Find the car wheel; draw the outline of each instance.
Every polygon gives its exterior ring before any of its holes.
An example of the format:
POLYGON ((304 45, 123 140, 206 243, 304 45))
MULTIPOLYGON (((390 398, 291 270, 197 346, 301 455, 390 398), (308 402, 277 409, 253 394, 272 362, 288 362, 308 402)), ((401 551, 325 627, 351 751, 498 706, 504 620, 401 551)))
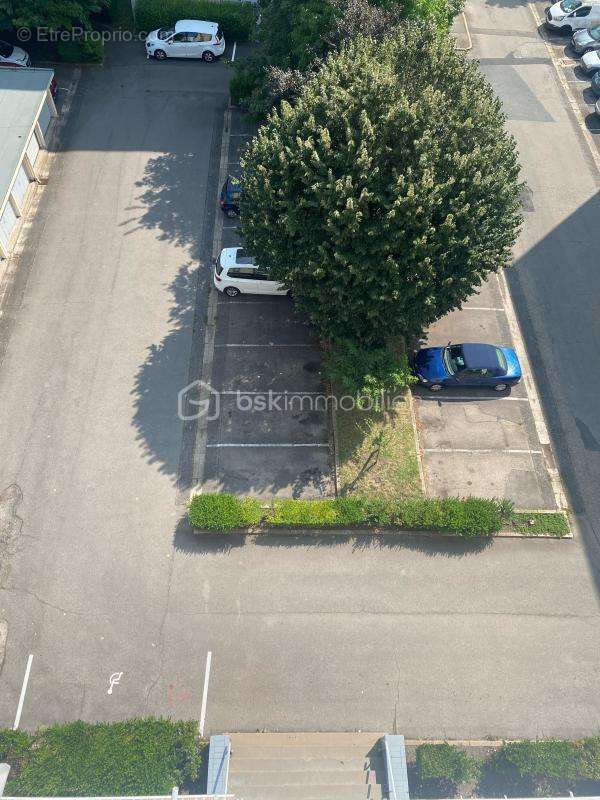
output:
POLYGON ((235 287, 229 286, 224 289, 224 293, 229 297, 233 298, 239 295, 240 294, 240 290, 239 289, 235 287))
POLYGON ((505 391, 508 387, 509 386, 505 383, 499 383, 494 386, 494 390, 498 392, 505 391))
POLYGON ((208 63, 214 62, 215 58, 215 57, 212 51, 205 51, 202 56, 202 60, 208 63))
POLYGON ((167 53, 163 50, 159 49, 154 52, 154 57, 158 60, 165 60, 167 57, 167 53))
POLYGON ((441 391, 443 387, 442 386, 441 384, 432 384, 428 386, 428 387, 430 391, 435 392, 441 391))

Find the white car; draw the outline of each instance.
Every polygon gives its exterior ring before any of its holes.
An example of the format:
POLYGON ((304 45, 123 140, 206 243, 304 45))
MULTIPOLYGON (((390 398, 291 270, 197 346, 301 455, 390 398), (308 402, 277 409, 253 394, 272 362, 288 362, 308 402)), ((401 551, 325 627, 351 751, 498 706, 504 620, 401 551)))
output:
POLYGON ((230 297, 235 297, 241 293, 269 295, 285 295, 290 293, 280 282, 270 280, 267 272, 256 265, 253 258, 245 253, 242 247, 223 248, 216 261, 214 273, 214 284, 217 289, 230 297))
POLYGON ((561 33, 570 33, 600 23, 600 7, 599 0, 562 0, 554 4, 546 11, 546 24, 550 29, 557 30, 561 33))
POLYGON ((31 64, 30 56, 26 51, 19 47, 6 42, 0 39, 0 63, 5 62, 21 67, 29 67, 31 64))
POLYGON ((583 67, 587 73, 592 73, 600 69, 600 52, 595 50, 596 51, 591 51, 584 54, 581 60, 583 67))
POLYGON ((179 20, 173 27, 158 29, 149 33, 145 42, 147 56, 162 60, 169 58, 198 58, 210 63, 225 52, 226 43, 218 24, 214 22, 197 20, 179 20))

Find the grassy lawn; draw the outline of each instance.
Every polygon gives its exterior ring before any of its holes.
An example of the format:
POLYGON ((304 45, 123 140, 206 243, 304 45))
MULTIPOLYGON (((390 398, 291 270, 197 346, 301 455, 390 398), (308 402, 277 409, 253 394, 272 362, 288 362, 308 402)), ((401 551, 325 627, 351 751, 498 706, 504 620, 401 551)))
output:
POLYGON ((537 512, 514 512, 511 521, 511 527, 516 531, 524 535, 535 536, 543 534, 551 535, 557 538, 562 538, 568 535, 570 531, 569 523, 565 514, 558 512, 551 513, 537 512))
POLYGON ((381 412, 337 409, 337 445, 339 465, 338 481, 340 494, 356 494, 389 498, 421 496, 422 495, 415 439, 408 397, 395 402, 393 407, 381 412))

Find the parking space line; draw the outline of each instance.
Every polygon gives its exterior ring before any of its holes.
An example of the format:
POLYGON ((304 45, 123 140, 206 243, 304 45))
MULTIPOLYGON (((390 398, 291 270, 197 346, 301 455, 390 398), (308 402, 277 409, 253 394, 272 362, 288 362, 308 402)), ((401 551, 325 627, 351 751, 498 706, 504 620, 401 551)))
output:
POLYGON ((199 729, 200 737, 204 737, 204 728, 205 724, 207 700, 210 671, 211 666, 212 652, 208 650, 206 659, 205 674, 203 690, 199 729))
POLYGON ((264 391, 227 390, 218 392, 220 395, 231 396, 245 395, 256 396, 262 396, 266 394, 279 395, 308 396, 322 396, 322 392, 302 391, 287 391, 289 390, 279 391, 270 390, 264 391))
POLYGON ((439 394, 421 395, 413 393, 413 397, 417 400, 431 401, 433 400, 443 402, 444 399, 448 401, 463 401, 474 402, 481 401, 498 400, 503 402, 508 401, 530 403, 530 397, 515 397, 509 396, 505 397, 499 394, 496 396, 489 395, 483 396, 460 396, 448 395, 439 397, 439 394))
MULTIPOLYGON (((259 300, 253 301, 226 299, 220 299, 218 304, 231 304, 250 305, 263 304, 272 305, 274 301, 270 300, 259 300)), ((282 295, 280 299, 285 299, 282 295)))
POLYGON ((236 138, 240 137, 251 138, 251 134, 247 133, 231 133, 229 138, 236 138))
POLYGON ((315 447, 320 448, 325 447, 329 447, 329 443, 258 443, 254 444, 248 443, 217 443, 213 444, 207 444, 207 448, 274 448, 315 447))
POLYGON ((460 310, 469 311, 486 311, 501 312, 506 313, 506 309, 501 307, 483 307, 469 306, 465 306, 460 310))
POLYGON ((17 730, 20 723, 21 716, 26 693, 28 684, 33 657, 33 654, 29 654, 25 673, 22 686, 15 719, 13 726, 13 730, 17 730))
POLYGON ((235 60, 235 58, 237 46, 237 42, 238 41, 234 42, 231 59, 232 64, 235 60))
POLYGON ((454 448, 424 448, 422 452, 429 453, 452 453, 475 454, 495 454, 499 453, 512 454, 525 454, 529 455, 534 454, 541 455, 544 453, 540 450, 522 449, 500 449, 492 448, 476 449, 454 448))
POLYGON ((224 344, 216 344, 214 348, 233 348, 276 347, 287 348, 285 347, 300 348, 307 348, 305 347, 316 349, 315 345, 309 343, 287 344, 272 343, 260 344, 236 343, 226 343, 224 344))

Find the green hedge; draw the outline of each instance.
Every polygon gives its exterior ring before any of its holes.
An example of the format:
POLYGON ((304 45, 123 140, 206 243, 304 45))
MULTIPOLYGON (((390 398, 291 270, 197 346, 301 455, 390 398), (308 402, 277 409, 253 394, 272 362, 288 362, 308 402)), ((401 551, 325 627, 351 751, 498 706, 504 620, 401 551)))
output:
POLYGON ((56 47, 57 56, 60 61, 70 63, 99 63, 103 61, 104 55, 104 44, 102 40, 82 39, 62 42, 59 42, 56 47))
POLYGON ((342 498, 319 500, 301 500, 293 499, 275 500, 268 508, 262 508, 259 501, 248 498, 241 499, 229 494, 203 494, 194 496, 189 505, 189 522, 195 529, 215 531, 227 531, 261 523, 275 527, 325 527, 362 526, 366 527, 389 526, 412 530, 428 530, 459 534, 467 538, 481 535, 488 536, 500 530, 503 523, 501 504, 494 500, 476 498, 412 499, 391 501, 360 498, 342 498))
POLYGON ((177 722, 149 717, 114 723, 89 724, 81 721, 49 727, 32 736, 32 744, 20 765, 20 772, 15 779, 8 781, 5 794, 19 796, 127 795, 170 794, 173 786, 180 786, 196 779, 201 761, 201 752, 205 744, 197 739, 197 722, 177 722))
POLYGON ((203 494, 195 495, 189 505, 189 520, 192 527, 215 531, 227 531, 237 528, 241 528, 260 523, 262 515, 261 505, 260 501, 250 498, 240 499, 230 494, 203 494))
POLYGON ((248 41, 254 28, 255 18, 255 12, 252 4, 245 2, 229 2, 225 0, 221 2, 213 2, 209 0, 171 0, 167 3, 163 0, 137 0, 136 7, 136 23, 138 30, 148 32, 155 29, 171 25, 181 19, 197 19, 217 22, 222 28, 225 38, 242 42, 248 41))

